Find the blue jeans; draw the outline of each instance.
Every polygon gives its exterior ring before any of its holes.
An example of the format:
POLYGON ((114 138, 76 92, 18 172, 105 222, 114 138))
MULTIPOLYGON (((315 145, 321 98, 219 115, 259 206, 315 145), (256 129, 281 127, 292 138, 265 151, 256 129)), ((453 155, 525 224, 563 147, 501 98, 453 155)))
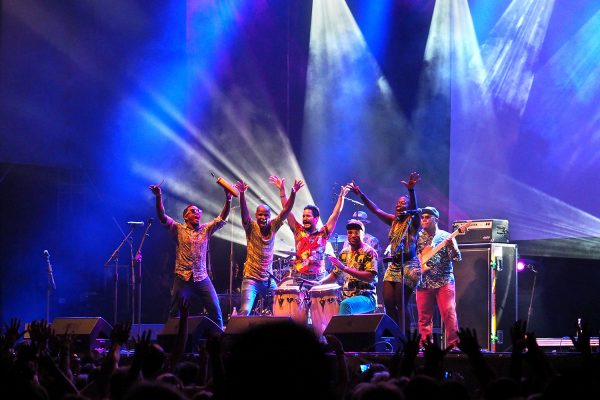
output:
POLYGON ((375 310, 376 306, 376 300, 373 296, 357 295, 344 299, 340 304, 340 309, 339 314, 341 315, 358 314, 371 312, 375 310))
POLYGON ((242 280, 241 291, 241 306, 238 314, 243 316, 250 315, 256 299, 259 295, 266 299, 269 292, 269 290, 272 297, 273 293, 276 288, 276 283, 274 279, 269 279, 265 281, 260 281, 249 278, 245 278, 242 280))
POLYGON ((222 329, 223 325, 222 313, 220 307, 218 296, 210 278, 206 278, 199 282, 194 282, 192 277, 188 282, 184 280, 176 274, 171 292, 171 303, 169 315, 172 317, 177 317, 179 312, 179 299, 184 298, 191 299, 192 296, 199 298, 201 306, 205 308, 208 314, 208 317, 222 329))

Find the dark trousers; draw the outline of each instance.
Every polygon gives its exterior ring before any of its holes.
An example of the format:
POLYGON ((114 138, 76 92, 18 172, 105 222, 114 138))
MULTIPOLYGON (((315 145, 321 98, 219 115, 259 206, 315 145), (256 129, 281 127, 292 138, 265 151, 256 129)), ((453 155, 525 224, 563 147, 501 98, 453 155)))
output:
POLYGON ((194 282, 192 277, 188 282, 180 277, 176 274, 171 292, 171 302, 169 314, 172 318, 178 316, 179 310, 179 298, 188 298, 193 304, 193 296, 200 301, 200 305, 204 307, 208 313, 208 317, 220 327, 223 328, 223 323, 222 314, 219 302, 218 296, 212 282, 208 277, 199 282, 194 282))

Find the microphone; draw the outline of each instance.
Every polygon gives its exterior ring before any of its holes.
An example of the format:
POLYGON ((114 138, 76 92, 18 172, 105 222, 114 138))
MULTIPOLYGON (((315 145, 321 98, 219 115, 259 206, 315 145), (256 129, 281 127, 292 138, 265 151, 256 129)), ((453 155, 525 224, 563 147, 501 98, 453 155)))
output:
MULTIPOLYGON (((231 184, 221 177, 217 177, 216 183, 220 185, 221 186, 235 197, 238 197, 239 195, 238 191, 231 184)), ((214 177, 216 177, 212 171, 210 171, 211 175, 214 177)))
POLYGON ((142 221, 128 221, 127 224, 134 226, 144 226, 144 222, 142 221))
POLYGON ((408 210, 403 211, 399 214, 404 215, 414 215, 421 214, 422 212, 422 208, 416 208, 418 209, 408 210))
POLYGON ((47 266, 48 280, 48 284, 52 289, 56 290, 56 284, 54 278, 51 264, 49 259, 50 255, 48 250, 43 250, 43 254, 46 258, 47 266))

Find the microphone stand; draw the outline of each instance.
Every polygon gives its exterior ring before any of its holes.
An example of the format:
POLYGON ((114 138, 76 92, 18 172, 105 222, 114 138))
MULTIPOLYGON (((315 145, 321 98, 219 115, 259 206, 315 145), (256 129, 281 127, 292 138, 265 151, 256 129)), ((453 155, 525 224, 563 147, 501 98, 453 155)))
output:
POLYGON ((56 290, 56 286, 50 261, 50 256, 48 251, 44 251, 46 259, 47 267, 47 285, 46 308, 46 321, 49 321, 50 299, 51 295, 51 290, 56 290))
POLYGON ((131 231, 126 235, 118 246, 113 252, 109 258, 104 264, 106 268, 114 259, 114 278, 113 282, 114 286, 113 291, 113 325, 117 323, 118 319, 117 317, 118 315, 118 253, 124 244, 130 237, 132 235, 136 225, 131 225, 131 231))
POLYGON ((154 219, 149 217, 147 225, 139 245, 136 255, 132 264, 132 280, 133 286, 132 299, 132 323, 134 320, 136 307, 133 307, 135 304, 135 294, 137 294, 137 320, 138 336, 142 335, 141 334, 141 314, 142 306, 141 308, 142 300, 142 285, 141 287, 142 279, 142 248, 147 237, 149 236, 148 233, 154 219), (136 278, 134 265, 136 261, 138 265, 138 273, 136 278))

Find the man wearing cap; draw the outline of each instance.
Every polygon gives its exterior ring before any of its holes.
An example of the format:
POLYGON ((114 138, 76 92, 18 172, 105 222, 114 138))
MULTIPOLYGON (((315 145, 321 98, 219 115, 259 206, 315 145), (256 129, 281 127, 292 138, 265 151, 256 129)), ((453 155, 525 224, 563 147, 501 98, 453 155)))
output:
MULTIPOLYGON (((369 245, 377 251, 378 255, 380 250, 380 244, 378 239, 374 236, 370 234, 365 231, 363 239, 363 242, 369 245)), ((362 211, 357 211, 352 214, 352 218, 348 222, 351 220, 357 220, 362 222, 363 226, 369 223, 368 217, 366 212, 362 211)), ((342 248, 350 246, 347 238, 342 247, 342 248)))
POLYGON ((453 261, 461 261, 461 256, 456 239, 450 238, 451 234, 438 228, 439 212, 435 207, 424 207, 421 214, 421 229, 417 243, 417 254, 423 254, 444 241, 445 245, 422 266, 423 272, 416 290, 416 299, 417 303, 419 332, 424 341, 432 332, 433 318, 436 302, 445 328, 446 342, 448 346, 455 346, 458 341, 458 324, 455 301, 455 284, 453 272, 453 261))
POLYGON ((319 282, 319 284, 333 283, 343 278, 342 295, 343 300, 340 305, 340 314, 360 314, 374 311, 377 303, 376 298, 377 268, 377 252, 370 246, 363 242, 364 226, 362 222, 355 219, 350 219, 346 226, 349 245, 342 250, 338 257, 327 256, 335 268, 326 278, 319 282))
POLYGON ((407 305, 418 280, 420 267, 416 254, 417 235, 420 228, 420 218, 412 212, 418 208, 415 191, 415 187, 421 176, 416 172, 412 172, 408 181, 400 181, 408 190, 408 195, 400 196, 397 201, 394 214, 382 210, 360 190, 359 186, 353 181, 351 185, 352 190, 357 194, 369 209, 382 221, 390 227, 389 236, 392 262, 387 267, 383 280, 383 295, 386 314, 400 326, 405 331, 410 330, 410 321, 408 317, 407 305))

